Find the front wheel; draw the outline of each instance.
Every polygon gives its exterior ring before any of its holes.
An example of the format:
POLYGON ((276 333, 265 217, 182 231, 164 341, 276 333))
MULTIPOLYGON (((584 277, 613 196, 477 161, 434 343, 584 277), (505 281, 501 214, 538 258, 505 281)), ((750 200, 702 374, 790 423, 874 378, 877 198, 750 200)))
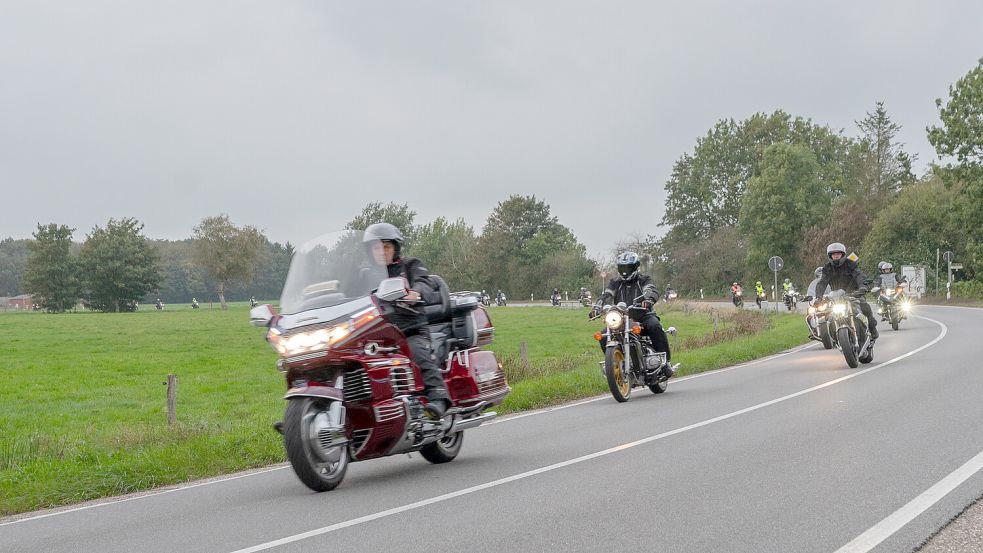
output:
POLYGON ((626 370, 624 352, 617 346, 607 347, 605 358, 605 375, 612 395, 617 402, 626 402, 630 397, 631 391, 630 378, 626 370))
POLYGON ((329 402, 320 399, 305 397, 299 397, 290 400, 285 413, 283 427, 284 442, 288 460, 301 482, 314 491, 321 492, 333 490, 343 481, 348 465, 348 452, 347 443, 324 449, 319 442, 319 426, 328 412, 329 402))
POLYGON ((890 313, 890 321, 892 329, 896 332, 899 328, 900 318, 893 310, 890 313))
POLYGON ((440 464, 449 462, 455 459, 461 449, 463 442, 463 430, 446 436, 435 442, 423 446, 420 450, 421 455, 428 461, 434 464, 440 464))
POLYGON ((819 325, 819 336, 823 345, 824 349, 829 350, 833 348, 833 343, 832 338, 830 334, 828 326, 825 322, 819 325))
POLYGON ((849 327, 844 326, 837 330, 837 339, 849 368, 856 368, 859 366, 859 362, 856 351, 854 348, 853 341, 851 337, 851 332, 849 327))

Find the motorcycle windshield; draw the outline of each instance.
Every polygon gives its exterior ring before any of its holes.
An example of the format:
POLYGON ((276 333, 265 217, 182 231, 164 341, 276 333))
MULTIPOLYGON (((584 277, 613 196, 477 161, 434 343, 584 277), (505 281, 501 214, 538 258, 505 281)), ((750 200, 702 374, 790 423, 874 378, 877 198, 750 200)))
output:
POLYGON ((374 239, 367 239, 362 231, 347 230, 328 233, 311 240, 299 247, 294 253, 282 293, 280 304, 281 313, 287 315, 309 310, 335 306, 368 296, 388 276, 381 241, 374 239))

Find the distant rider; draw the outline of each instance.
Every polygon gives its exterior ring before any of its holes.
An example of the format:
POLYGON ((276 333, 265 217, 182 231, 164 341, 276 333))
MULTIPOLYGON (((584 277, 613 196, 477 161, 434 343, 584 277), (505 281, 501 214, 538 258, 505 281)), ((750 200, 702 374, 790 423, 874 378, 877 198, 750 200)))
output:
MULTIPOLYGON (((602 294, 598 304, 591 311, 591 318, 600 315, 601 305, 622 303, 631 306, 636 298, 644 296, 641 306, 648 311, 637 320, 645 333, 651 339, 654 349, 658 352, 665 352, 667 362, 664 368, 668 376, 672 376, 669 362, 671 358, 669 343, 658 316, 653 309, 660 295, 650 277, 639 273, 640 258, 636 252, 627 251, 618 256, 616 261, 619 277, 612 278, 602 294)), ((601 350, 605 351, 606 337, 600 341, 601 350)), ((632 312, 632 318, 638 317, 637 312, 632 312)))
MULTIPOLYGON (((439 286, 430 276, 429 272, 419 259, 401 256, 401 251, 404 239, 398 228, 388 223, 377 223, 366 228, 363 241, 381 244, 381 251, 372 251, 378 263, 386 264, 389 278, 401 277, 405 278, 410 288, 405 300, 421 302, 425 305, 432 305, 441 303, 439 286)), ((425 392, 428 402, 424 409, 431 418, 441 418, 451 403, 450 398, 439 367, 431 349, 430 335, 426 325, 427 321, 426 316, 422 311, 402 309, 397 312, 392 321, 406 336, 415 363, 421 370, 425 392)))
POLYGON ((816 287, 822 276, 823 268, 821 266, 816 268, 814 272, 815 278, 810 283, 807 290, 807 296, 811 296, 813 299, 811 303, 816 304, 823 296, 828 295, 831 291, 830 287, 827 285, 826 289, 822 294, 817 294, 816 287))
POLYGON ((874 285, 886 290, 892 290, 901 284, 906 282, 906 277, 897 275, 894 271, 893 266, 890 262, 883 261, 878 264, 880 274, 874 279, 873 284, 874 285))
MULTIPOLYGON (((846 257, 846 247, 841 243, 832 243, 827 246, 827 255, 830 260, 827 264, 823 266, 822 275, 816 286, 816 290, 825 290, 827 285, 833 290, 843 290, 848 293, 869 291, 864 284, 864 276, 856 262, 846 257)), ((877 322, 873 315, 871 308, 865 298, 861 296, 857 300, 859 308, 867 319, 871 338, 876 340, 879 336, 876 326, 877 322)))
POLYGON ((743 295, 743 288, 739 282, 735 282, 730 286, 732 297, 732 301, 736 307, 738 303, 738 298, 743 295))
POLYGON ((756 293, 756 301, 757 305, 761 310, 762 306, 762 301, 765 297, 765 292, 763 287, 761 281, 756 281, 755 287, 756 293))

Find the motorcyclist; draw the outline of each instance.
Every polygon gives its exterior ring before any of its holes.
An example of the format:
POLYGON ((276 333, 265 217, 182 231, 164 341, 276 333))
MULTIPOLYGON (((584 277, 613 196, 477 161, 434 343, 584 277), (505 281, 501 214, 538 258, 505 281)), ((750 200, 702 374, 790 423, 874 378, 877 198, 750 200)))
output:
POLYGON ((259 304, 253 295, 250 299, 250 303, 251 307, 255 307, 259 304))
MULTIPOLYGON (((856 262, 847 258, 846 248, 841 242, 827 245, 827 255, 830 260, 822 269, 822 275, 816 285, 816 290, 826 290, 827 285, 834 290, 841 289, 848 293, 869 291, 864 283, 864 276, 856 262)), ((879 336, 876 326, 877 321, 874 317, 870 306, 862 295, 856 300, 861 311, 867 319, 870 332, 871 339, 876 340, 879 336)))
POLYGON ((889 262, 883 261, 878 264, 879 272, 880 274, 874 279, 873 284, 874 286, 878 286, 883 289, 893 289, 902 283, 906 283, 907 279, 903 275, 899 276, 894 272, 893 265, 889 262))
MULTIPOLYGON (((602 305, 623 302, 630 306, 638 296, 644 296, 641 306, 648 311, 637 320, 645 333, 651 340, 654 348, 657 352, 665 352, 667 362, 663 369, 668 376, 672 376, 670 361, 671 357, 669 343, 658 316, 653 309, 659 298, 660 294, 649 276, 639 273, 640 258, 636 252, 627 251, 620 254, 616 260, 617 269, 619 276, 610 280, 598 303, 591 311, 592 318, 600 314, 602 305)), ((601 350, 605 351, 606 337, 600 341, 601 350)), ((640 317, 636 311, 631 311, 633 318, 640 317)))
POLYGON ((730 288, 732 296, 732 301, 736 307, 738 303, 738 299, 743 293, 743 288, 739 282, 733 282, 730 288))
POLYGON ((191 307, 195 309, 199 307, 199 303, 197 299, 194 297, 193 296, 191 303, 191 307))
POLYGON ((814 274, 815 278, 810 283, 807 290, 807 296, 811 296, 813 298, 811 302, 813 304, 817 303, 821 298, 831 292, 831 288, 827 285, 826 290, 821 294, 817 294, 816 287, 822 277, 823 267, 821 266, 815 269, 814 274))
POLYGON ((496 295, 496 300, 499 305, 503 305, 505 301, 505 296, 504 292, 500 289, 498 289, 496 295))
POLYGON ((671 298, 675 291, 672 287, 671 284, 667 283, 666 285, 665 292, 664 301, 668 302, 671 298))
POLYGON ((762 284, 760 280, 755 282, 756 297, 756 301, 757 305, 761 310, 762 306, 762 301, 765 297, 765 292, 762 284))
POLYGON ((787 295, 793 288, 792 282, 791 282, 790 278, 785 278, 783 284, 783 292, 787 295))
POLYGON ((155 302, 155 306, 157 310, 163 310, 163 304, 162 300, 158 297, 155 302))
MULTIPOLYGON (((384 222, 371 225, 365 230, 364 241, 376 244, 373 254, 377 262, 385 264, 390 278, 401 277, 405 278, 409 287, 408 295, 404 299, 411 302, 421 302, 425 305, 439 304, 441 300, 438 283, 431 278, 428 270, 419 259, 401 256, 401 251, 404 241, 402 233, 394 225, 384 222)), ((399 309, 394 315, 391 322, 397 326, 406 336, 415 363, 421 370, 425 392, 428 402, 424 409, 431 418, 440 418, 451 404, 449 395, 438 365, 431 349, 431 340, 426 324, 426 315, 421 311, 413 309, 399 309)))
POLYGON ((551 303, 554 305, 558 306, 560 303, 561 296, 559 290, 555 287, 552 292, 551 297, 551 303))

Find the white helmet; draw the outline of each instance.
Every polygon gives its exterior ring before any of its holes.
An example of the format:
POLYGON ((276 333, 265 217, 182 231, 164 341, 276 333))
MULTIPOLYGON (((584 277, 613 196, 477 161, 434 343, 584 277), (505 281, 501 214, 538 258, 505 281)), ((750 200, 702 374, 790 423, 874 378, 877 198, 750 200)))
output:
POLYGON ((893 271, 893 265, 889 262, 884 261, 879 264, 879 268, 882 273, 889 273, 893 271))
POLYGON ((842 257, 838 260, 834 260, 834 265, 841 265, 846 258, 847 250, 846 252, 846 247, 844 244, 836 242, 837 243, 832 243, 827 246, 827 255, 831 260, 833 252, 838 252, 842 253, 842 257))

